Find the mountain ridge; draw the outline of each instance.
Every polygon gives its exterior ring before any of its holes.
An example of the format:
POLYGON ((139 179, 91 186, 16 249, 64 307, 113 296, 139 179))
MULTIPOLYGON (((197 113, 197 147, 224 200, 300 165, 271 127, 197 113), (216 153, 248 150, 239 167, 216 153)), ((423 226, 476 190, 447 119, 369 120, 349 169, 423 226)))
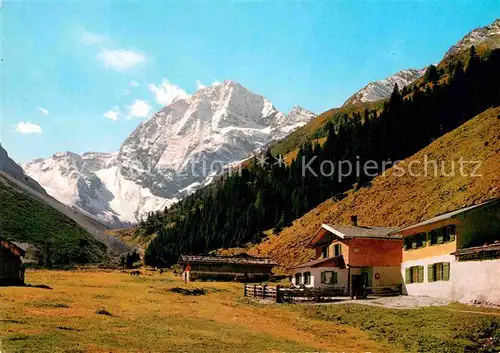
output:
POLYGON ((342 106, 353 105, 362 103, 373 102, 389 98, 396 83, 400 89, 409 85, 414 82, 425 73, 425 69, 404 69, 382 80, 374 81, 369 83, 346 100, 342 106))

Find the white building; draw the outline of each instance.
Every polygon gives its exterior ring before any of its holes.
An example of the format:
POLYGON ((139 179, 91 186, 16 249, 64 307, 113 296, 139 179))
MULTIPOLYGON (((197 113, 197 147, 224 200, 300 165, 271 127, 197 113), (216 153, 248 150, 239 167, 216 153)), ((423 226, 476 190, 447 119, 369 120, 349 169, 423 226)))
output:
POLYGON ((403 237, 403 252, 401 268, 401 274, 404 279, 403 293, 411 295, 419 295, 450 299, 468 303, 472 302, 500 304, 500 246, 496 242, 500 241, 500 199, 495 199, 484 203, 460 209, 438 216, 399 230, 392 233, 403 237), (484 255, 470 255, 471 253, 484 255), (494 244, 489 246, 483 244, 494 244))

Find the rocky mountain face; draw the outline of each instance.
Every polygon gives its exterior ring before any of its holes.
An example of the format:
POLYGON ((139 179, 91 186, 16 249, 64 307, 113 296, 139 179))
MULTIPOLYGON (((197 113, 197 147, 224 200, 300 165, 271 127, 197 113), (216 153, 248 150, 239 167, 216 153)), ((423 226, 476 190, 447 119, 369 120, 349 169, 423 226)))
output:
POLYGON ((269 100, 248 90, 239 84, 231 81, 201 89, 187 99, 179 99, 167 106, 139 125, 133 133, 125 140, 117 153, 89 153, 78 155, 70 152, 58 153, 48 159, 38 159, 23 165, 26 172, 43 186, 49 194, 64 203, 79 209, 84 213, 95 217, 113 227, 125 226, 138 221, 142 215, 166 207, 208 182, 227 165, 245 159, 254 151, 274 140, 283 138, 296 128, 305 124, 314 118, 315 114, 300 107, 295 107, 287 114, 278 111, 269 100))
POLYGON ((468 49, 472 46, 485 45, 491 49, 495 49, 500 48, 500 19, 496 19, 492 24, 482 27, 475 29, 462 38, 462 39, 450 48, 445 55, 445 58, 455 55, 460 52, 468 49))
POLYGON ((393 75, 382 80, 371 82, 363 88, 351 96, 343 105, 344 106, 376 101, 389 98, 393 90, 396 83, 400 89, 412 83, 422 76, 425 72, 425 69, 415 70, 417 69, 406 69, 400 71, 393 75))
POLYGON ((0 145, 0 170, 8 175, 39 192, 45 193, 45 190, 34 180, 30 177, 26 175, 23 169, 9 157, 5 149, 0 145))

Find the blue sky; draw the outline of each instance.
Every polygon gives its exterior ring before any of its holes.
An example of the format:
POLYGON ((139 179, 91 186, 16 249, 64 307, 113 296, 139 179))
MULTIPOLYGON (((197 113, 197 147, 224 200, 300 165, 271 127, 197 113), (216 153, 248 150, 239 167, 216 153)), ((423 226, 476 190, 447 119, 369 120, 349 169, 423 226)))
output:
POLYGON ((176 95, 192 94, 200 83, 206 85, 229 78, 270 99, 278 109, 287 112, 295 103, 318 113, 340 105, 353 93, 370 81, 384 78, 403 68, 420 68, 439 61, 447 49, 470 30, 493 22, 500 12, 499 2, 391 3, 323 3, 283 2, 261 3, 223 2, 162 3, 158 2, 69 2, 12 3, 5 0, 1 11, 2 39, 2 75, 0 142, 14 159, 20 163, 36 158, 49 156, 58 151, 84 152, 89 151, 109 152, 118 150, 121 143, 136 126, 176 95))

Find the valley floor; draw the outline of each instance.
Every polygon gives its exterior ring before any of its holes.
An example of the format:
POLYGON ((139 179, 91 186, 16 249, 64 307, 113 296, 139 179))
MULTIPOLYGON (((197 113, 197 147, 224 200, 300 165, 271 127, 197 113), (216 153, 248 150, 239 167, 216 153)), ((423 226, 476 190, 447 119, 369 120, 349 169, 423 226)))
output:
POLYGON ((179 277, 170 273, 146 272, 137 277, 121 271, 90 270, 64 271, 27 271, 27 282, 33 285, 45 285, 52 289, 29 287, 0 287, 0 353, 27 352, 240 352, 391 352, 416 351, 421 343, 437 352, 433 343, 449 352, 460 351, 475 344, 488 345, 492 330, 500 329, 500 318, 494 315, 475 314, 476 308, 463 306, 407 310, 394 310, 355 305, 317 306, 258 304, 242 298, 242 284, 213 282, 184 284, 179 277), (205 294, 196 296, 172 292, 173 287, 205 290, 205 294), (410 327, 421 327, 413 339, 408 334, 410 327), (461 326, 451 327, 456 322, 461 326))

